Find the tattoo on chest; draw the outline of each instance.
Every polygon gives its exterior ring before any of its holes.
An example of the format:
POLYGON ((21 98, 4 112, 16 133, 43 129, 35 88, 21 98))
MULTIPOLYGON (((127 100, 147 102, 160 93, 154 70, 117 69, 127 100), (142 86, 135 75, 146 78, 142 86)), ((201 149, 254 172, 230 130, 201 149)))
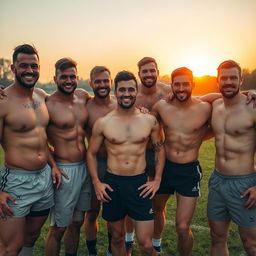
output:
POLYGON ((34 110, 39 108, 42 102, 36 101, 33 102, 25 103, 24 102, 23 106, 28 109, 34 109, 34 110))
POLYGON ((162 99, 164 96, 164 95, 161 91, 158 95, 158 99, 162 99))

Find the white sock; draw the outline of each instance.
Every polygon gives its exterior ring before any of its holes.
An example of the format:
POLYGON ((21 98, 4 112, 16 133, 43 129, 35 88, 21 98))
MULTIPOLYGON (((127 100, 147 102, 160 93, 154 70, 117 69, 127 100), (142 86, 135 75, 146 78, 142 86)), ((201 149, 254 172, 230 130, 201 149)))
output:
POLYGON ((125 236, 125 242, 133 242, 134 240, 134 232, 130 233, 126 233, 125 236))
POLYGON ((160 247, 161 245, 161 240, 163 239, 159 238, 161 239, 156 239, 152 238, 152 243, 154 247, 160 247))
POLYGON ((19 254, 17 255, 20 256, 33 256, 33 249, 35 248, 31 247, 23 247, 19 254))

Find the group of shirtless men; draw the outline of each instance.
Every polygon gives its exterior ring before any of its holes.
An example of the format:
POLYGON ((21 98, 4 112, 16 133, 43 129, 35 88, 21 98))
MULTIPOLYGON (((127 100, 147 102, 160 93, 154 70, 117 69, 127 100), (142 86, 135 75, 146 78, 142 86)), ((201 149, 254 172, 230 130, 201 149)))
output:
POLYGON ((215 136, 216 155, 215 168, 210 179, 207 212, 211 236, 211 255, 228 255, 227 241, 229 225, 231 220, 238 225, 240 237, 248 255, 256 255, 256 174, 254 166, 256 111, 240 91, 242 81, 241 68, 236 62, 229 60, 223 62, 218 66, 217 82, 221 93, 199 97, 191 96, 194 85, 192 72, 186 67, 176 68, 171 75, 171 86, 156 81, 159 73, 156 61, 150 57, 145 57, 138 62, 138 75, 141 81, 139 86, 133 73, 126 71, 119 72, 114 79, 114 96, 110 95, 112 81, 109 69, 104 66, 95 66, 90 73, 90 85, 94 93, 92 98, 85 90, 77 89, 78 79, 76 62, 70 58, 62 58, 56 62, 54 80, 58 88, 53 94, 47 95, 44 91, 34 87, 39 77, 39 58, 37 50, 31 45, 26 44, 15 47, 11 69, 15 76, 14 84, 1 91, 0 108, 0 139, 5 155, 5 165, 0 172, 0 256, 33 255, 33 247, 49 214, 50 226, 45 245, 45 256, 59 256, 61 238, 64 236, 65 256, 76 255, 79 241, 80 228, 84 222, 88 250, 90 256, 97 255, 96 245, 97 237, 97 219, 100 208, 100 202, 103 202, 102 216, 107 222, 109 242, 108 255, 119 256, 131 255, 131 246, 133 239, 132 227, 134 226, 137 240, 143 255, 159 255, 161 251, 161 237, 165 222, 165 207, 170 195, 175 193, 177 201, 176 217, 177 245, 179 254, 183 256, 191 255, 194 240, 190 226, 200 191, 199 185, 202 173, 198 159, 199 149, 203 140, 215 136), (90 141, 86 151, 85 138, 90 141), (133 225, 125 225, 125 221, 133 225))

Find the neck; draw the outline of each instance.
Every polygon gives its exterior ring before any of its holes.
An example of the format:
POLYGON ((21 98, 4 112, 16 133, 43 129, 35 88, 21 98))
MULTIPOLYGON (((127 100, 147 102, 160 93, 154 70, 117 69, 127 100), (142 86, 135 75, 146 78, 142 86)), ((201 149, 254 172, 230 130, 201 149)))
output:
POLYGON ((134 104, 131 108, 127 109, 123 108, 118 105, 117 108, 117 110, 118 114, 127 116, 132 115, 136 112, 136 108, 134 104))
POLYGON ((237 104, 245 97, 239 92, 238 94, 231 98, 229 98, 223 97, 223 99, 225 106, 232 106, 237 104))
POLYGON ((30 88, 27 88, 22 85, 17 81, 15 81, 15 83, 13 85, 20 96, 22 96, 32 98, 33 93, 34 89, 34 87, 30 88))
POLYGON ((70 94, 65 94, 62 92, 58 90, 56 93, 56 95, 57 95, 59 99, 61 99, 66 102, 72 102, 74 98, 74 93, 70 94))
POLYGON ((185 101, 180 101, 175 98, 174 101, 175 105, 180 107, 181 108, 185 108, 189 106, 193 103, 192 97, 191 96, 185 101))
POLYGON ((93 98, 94 102, 99 105, 106 105, 110 103, 111 101, 111 96, 109 95, 105 98, 101 98, 95 95, 93 98))
POLYGON ((155 83, 152 87, 149 88, 145 86, 142 84, 141 85, 141 92, 144 94, 152 95, 153 94, 157 91, 157 87, 155 83))

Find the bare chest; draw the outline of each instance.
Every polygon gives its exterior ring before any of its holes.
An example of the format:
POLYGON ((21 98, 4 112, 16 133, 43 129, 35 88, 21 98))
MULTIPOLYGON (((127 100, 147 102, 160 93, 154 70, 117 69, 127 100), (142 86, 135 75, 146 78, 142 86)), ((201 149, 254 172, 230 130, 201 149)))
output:
POLYGON ((136 99, 136 106, 141 106, 146 108, 150 110, 151 110, 154 104, 158 101, 164 97, 164 94, 160 92, 150 95, 138 94, 138 95, 136 99))
POLYGON ((22 101, 9 104, 8 114, 7 115, 5 121, 5 125, 7 125, 7 127, 11 127, 12 130, 16 132, 28 132, 36 128, 37 127, 46 127, 48 124, 49 120, 49 116, 48 111, 46 107, 44 99, 36 99, 32 101, 20 102, 22 101))

